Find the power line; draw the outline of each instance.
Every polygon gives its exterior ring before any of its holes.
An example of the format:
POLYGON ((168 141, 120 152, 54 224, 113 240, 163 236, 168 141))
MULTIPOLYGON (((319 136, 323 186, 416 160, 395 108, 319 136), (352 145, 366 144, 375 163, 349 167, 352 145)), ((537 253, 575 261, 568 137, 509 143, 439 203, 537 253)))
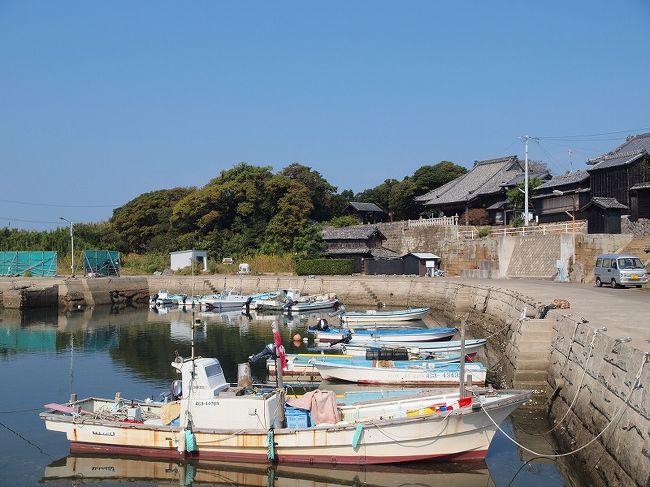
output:
POLYGON ((0 220, 3 220, 11 222, 13 221, 25 223, 35 223, 48 224, 52 224, 61 225, 61 222, 57 221, 46 221, 30 220, 26 219, 14 218, 4 217, 0 216, 0 220))
MULTIPOLYGON (((587 138, 600 137, 612 135, 623 134, 628 134, 648 130, 650 130, 650 127, 640 128, 632 129, 610 132, 590 134, 573 135, 555 136, 541 136, 537 138, 544 139, 564 139, 587 138)), ((620 137, 616 139, 597 139, 600 140, 615 140, 620 139, 620 137)))
POLYGON ((114 208, 120 205, 69 205, 63 204, 41 203, 27 202, 14 200, 0 199, 0 202, 17 204, 31 206, 55 207, 60 208, 114 208))

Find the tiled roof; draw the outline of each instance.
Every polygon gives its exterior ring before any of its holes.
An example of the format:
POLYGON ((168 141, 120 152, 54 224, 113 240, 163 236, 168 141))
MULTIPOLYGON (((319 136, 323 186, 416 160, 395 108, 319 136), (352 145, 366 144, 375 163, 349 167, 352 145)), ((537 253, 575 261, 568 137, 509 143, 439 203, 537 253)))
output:
POLYGON ((325 240, 366 240, 373 236, 375 233, 379 234, 380 238, 386 239, 376 226, 372 225, 352 225, 354 226, 342 227, 324 227, 321 232, 322 238, 325 240))
POLYGON ((391 259, 396 259, 400 258, 400 255, 393 251, 388 249, 382 248, 371 248, 370 252, 374 258, 391 259))
POLYGON ((486 208, 488 210, 496 210, 501 209, 505 207, 505 205, 509 203, 509 200, 502 200, 486 208))
POLYGON ((481 161, 476 161, 474 166, 470 171, 438 188, 416 198, 416 200, 430 206, 458 203, 464 203, 479 196, 498 193, 502 191, 502 185, 512 179, 523 171, 516 155, 496 159, 481 161))
MULTIPOLYGON (((505 187, 516 186, 517 184, 524 183, 525 179, 525 174, 521 173, 516 175, 510 180, 501 185, 505 187)), ((535 178, 543 181, 551 179, 551 174, 547 172, 545 173, 529 173, 529 180, 535 179, 535 178)))
POLYGON ((592 198, 581 210, 581 211, 588 208, 592 206, 597 206, 604 209, 628 209, 628 207, 624 205, 619 202, 615 198, 601 197, 592 197, 592 198))
POLYGON ((349 206, 352 206, 355 210, 359 211, 374 212, 384 212, 383 209, 374 203, 356 202, 349 202, 349 206))
POLYGON ((369 248, 365 247, 355 247, 353 248, 343 248, 327 249, 326 252, 329 255, 367 255, 371 253, 369 248))
POLYGON ((646 182, 644 183, 640 183, 636 184, 630 188, 631 190, 646 189, 650 189, 650 182, 646 182))
POLYGON ((578 170, 580 171, 569 172, 559 175, 554 176, 551 180, 544 183, 536 188, 536 190, 541 190, 559 187, 572 184, 576 184, 589 179, 589 175, 587 171, 583 170, 578 170))
POLYGON ((587 161, 587 164, 594 166, 590 170, 596 170, 628 164, 636 160, 644 154, 650 153, 650 133, 637 135, 628 137, 625 142, 613 150, 607 153, 587 161))

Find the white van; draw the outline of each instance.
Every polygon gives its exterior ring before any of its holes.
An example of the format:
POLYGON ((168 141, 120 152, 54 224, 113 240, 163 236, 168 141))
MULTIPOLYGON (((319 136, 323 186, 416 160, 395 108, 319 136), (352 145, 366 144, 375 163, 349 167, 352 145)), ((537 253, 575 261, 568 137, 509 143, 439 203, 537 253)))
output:
POLYGON ((620 254, 605 254, 597 256, 595 270, 595 281, 597 287, 601 287, 603 283, 609 284, 613 288, 620 286, 635 286, 639 288, 648 281, 646 269, 643 265, 640 258, 635 256, 620 254))

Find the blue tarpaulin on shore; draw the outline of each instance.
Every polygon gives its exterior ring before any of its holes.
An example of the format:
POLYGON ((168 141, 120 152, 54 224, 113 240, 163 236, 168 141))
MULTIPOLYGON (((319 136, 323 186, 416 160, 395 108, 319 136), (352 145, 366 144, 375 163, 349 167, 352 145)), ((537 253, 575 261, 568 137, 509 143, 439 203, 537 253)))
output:
POLYGON ((84 270, 84 274, 93 273, 103 276, 119 276, 120 272, 120 254, 118 251, 100 250, 86 250, 83 252, 84 270))
POLYGON ((0 276, 22 276, 26 274, 34 276, 46 276, 48 277, 55 276, 57 272, 57 252, 51 251, 0 251, 0 276))

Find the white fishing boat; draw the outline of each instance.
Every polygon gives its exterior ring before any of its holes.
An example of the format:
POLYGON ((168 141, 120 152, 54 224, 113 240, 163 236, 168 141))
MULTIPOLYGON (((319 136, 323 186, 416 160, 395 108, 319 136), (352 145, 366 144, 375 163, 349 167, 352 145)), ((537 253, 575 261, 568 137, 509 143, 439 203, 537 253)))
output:
POLYGON ((349 324, 354 323, 376 323, 399 322, 404 321, 419 320, 423 318, 430 312, 430 308, 421 307, 419 308, 412 308, 400 310, 368 310, 359 312, 355 311, 345 311, 340 314, 341 320, 345 323, 349 324))
POLYGON ((276 295, 268 298, 255 299, 251 304, 251 309, 272 311, 297 312, 305 312, 335 307, 338 302, 337 296, 333 293, 309 295, 302 295, 298 289, 284 289, 277 292, 276 295))
POLYGON ((188 294, 170 293, 165 290, 161 290, 157 293, 150 297, 150 304, 157 306, 172 306, 176 305, 183 304, 188 301, 188 294))
MULTIPOLYGON (((438 386, 459 385, 460 379, 460 364, 454 363, 439 364, 426 361, 370 361, 359 359, 346 363, 316 359, 312 362, 324 380, 336 380, 364 384, 399 384, 403 385, 438 386)), ((484 385, 486 378, 486 368, 480 363, 470 363, 465 365, 466 374, 471 376, 473 385, 484 385)))
POLYGON ((310 329, 309 331, 315 334, 317 340, 322 343, 331 343, 345 341, 352 344, 364 344, 378 342, 404 343, 415 342, 424 342, 450 340, 456 332, 456 328, 418 328, 414 329, 360 328, 356 328, 352 330, 345 328, 334 328, 328 327, 325 329, 310 329))
POLYGON ((374 400, 357 402, 350 400, 337 405, 332 393, 322 391, 294 400, 301 404, 308 403, 311 414, 301 409, 285 408, 284 389, 256 390, 231 387, 226 380, 218 360, 214 358, 177 359, 171 364, 181 375, 181 379, 173 385, 173 402, 164 403, 123 399, 119 397, 103 399, 92 397, 64 404, 49 403, 40 415, 47 429, 65 433, 72 453, 115 454, 163 457, 195 456, 201 459, 237 461, 321 464, 370 464, 404 462, 430 459, 473 460, 484 458, 498 424, 529 398, 530 391, 497 391, 473 389, 468 397, 461 397, 460 391, 440 393, 425 391, 397 398, 383 398, 380 393, 374 400))
MULTIPOLYGON (((340 350, 342 353, 357 356, 366 356, 368 351, 377 350, 390 350, 401 349, 412 355, 460 353, 461 349, 461 341, 415 342, 406 343, 402 342, 378 341, 370 341, 363 344, 345 343, 335 344, 331 346, 320 347, 324 350, 340 350)), ((471 358, 483 348, 487 344, 487 339, 469 339, 465 341, 465 354, 471 358)))
MULTIPOLYGON (((315 364, 316 361, 321 362, 331 362, 341 364, 360 364, 360 358, 352 355, 328 354, 310 354, 287 354, 286 366, 282 372, 283 376, 295 380, 318 381, 322 378, 315 364)), ((426 359, 414 358, 409 358, 408 354, 401 355, 396 358, 394 354, 390 354, 394 357, 389 360, 407 361, 411 364, 415 365, 424 360, 432 364, 441 364, 456 363, 460 361, 460 354, 453 354, 433 356, 426 359)), ((277 374, 276 361, 272 359, 268 359, 266 364, 268 373, 271 378, 277 374)), ((365 365, 372 366, 379 361, 386 362, 389 358, 375 358, 373 359, 365 359, 365 365)))
POLYGON ((247 303, 251 296, 247 295, 243 295, 234 291, 233 288, 229 290, 225 290, 221 293, 206 295, 200 297, 199 301, 201 308, 209 310, 233 309, 242 307, 247 303))

